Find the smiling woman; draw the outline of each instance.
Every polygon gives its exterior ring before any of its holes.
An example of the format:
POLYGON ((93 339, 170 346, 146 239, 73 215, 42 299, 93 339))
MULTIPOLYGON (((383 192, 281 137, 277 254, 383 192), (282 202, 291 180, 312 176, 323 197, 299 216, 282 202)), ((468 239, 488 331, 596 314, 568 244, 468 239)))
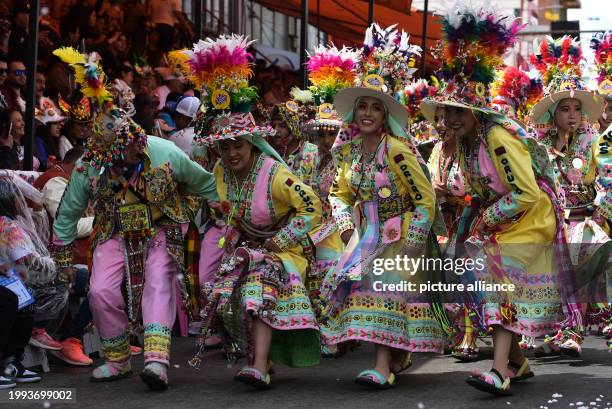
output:
MULTIPOLYGON (((376 275, 374 265, 377 259, 392 259, 398 256, 418 257, 431 249, 433 236, 429 233, 435 217, 435 197, 423 160, 402 129, 407 119, 406 109, 389 95, 404 88, 412 73, 409 62, 419 48, 406 43, 403 33, 373 25, 366 34, 366 47, 362 48, 357 70, 357 81, 361 86, 340 90, 333 103, 347 126, 341 130, 332 149, 337 165, 337 173, 329 195, 333 215, 346 247, 337 265, 330 270, 323 282, 322 293, 328 319, 320 325, 323 343, 343 347, 356 341, 370 342, 376 345, 376 368, 361 372, 356 379, 357 383, 373 389, 385 389, 395 386, 395 374, 410 366, 410 352, 442 352, 444 346, 443 333, 425 294, 402 292, 374 287, 376 281, 399 284, 404 273, 395 269, 376 275)), ((414 286, 423 275, 414 274, 410 280, 414 286)))

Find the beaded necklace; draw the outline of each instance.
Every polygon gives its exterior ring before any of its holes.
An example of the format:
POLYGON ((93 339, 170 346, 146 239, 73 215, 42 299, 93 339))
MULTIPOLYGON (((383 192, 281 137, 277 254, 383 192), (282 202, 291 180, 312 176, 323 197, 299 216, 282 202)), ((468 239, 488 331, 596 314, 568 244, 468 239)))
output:
MULTIPOLYGON (((243 217, 247 207, 248 207, 248 201, 243 199, 243 194, 248 192, 254 188, 257 172, 252 172, 259 167, 255 165, 260 161, 261 155, 253 157, 251 167, 248 174, 242 182, 238 190, 238 181, 233 171, 231 173, 233 180, 233 184, 230 180, 228 192, 228 197, 230 204, 230 211, 227 216, 226 221, 226 225, 229 226, 235 218, 239 219, 243 217), (237 189, 237 195, 235 193, 237 189)), ((221 237, 218 242, 218 247, 223 249, 225 242, 225 237, 221 237)))

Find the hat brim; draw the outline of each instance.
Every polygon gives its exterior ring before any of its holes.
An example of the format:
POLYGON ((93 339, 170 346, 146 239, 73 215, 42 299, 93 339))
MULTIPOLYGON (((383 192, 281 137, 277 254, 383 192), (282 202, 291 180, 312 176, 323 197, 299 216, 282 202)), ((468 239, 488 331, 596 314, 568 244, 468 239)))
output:
POLYGON ((445 106, 454 107, 468 109, 473 111, 477 111, 489 115, 494 115, 499 116, 504 115, 490 108, 485 108, 473 106, 451 100, 447 100, 439 101, 426 98, 421 103, 420 108, 421 112, 427 121, 428 121, 432 124, 435 124, 435 112, 438 107, 447 107, 445 106))
POLYGON ((384 103, 388 110, 389 115, 393 117, 401 126, 406 126, 408 121, 408 113, 405 107, 392 97, 380 91, 374 89, 363 87, 353 87, 343 89, 336 94, 334 101, 334 107, 340 116, 346 120, 352 113, 354 108, 355 102, 358 98, 365 97, 370 97, 378 99, 384 103))
POLYGON ((335 119, 315 119, 307 122, 303 127, 304 132, 311 134, 317 134, 322 129, 337 130, 342 127, 342 121, 335 119))
POLYGON ((66 121, 67 117, 59 115, 54 115, 56 116, 46 117, 45 116, 37 118, 41 123, 46 125, 47 124, 61 122, 66 121))
POLYGON ((210 145, 221 141, 228 140, 232 140, 243 137, 258 135, 264 138, 272 135, 276 132, 268 127, 258 126, 242 129, 239 131, 235 131, 224 133, 211 134, 202 140, 203 144, 210 145))
POLYGON ((586 113, 589 122, 593 123, 597 121, 601 115, 603 110, 604 102, 602 97, 596 93, 584 90, 569 90, 558 92, 544 98, 534 105, 531 112, 530 121, 535 124, 539 123, 539 119, 549 110, 552 105, 564 99, 577 99, 581 101, 582 107, 582 111, 586 113))

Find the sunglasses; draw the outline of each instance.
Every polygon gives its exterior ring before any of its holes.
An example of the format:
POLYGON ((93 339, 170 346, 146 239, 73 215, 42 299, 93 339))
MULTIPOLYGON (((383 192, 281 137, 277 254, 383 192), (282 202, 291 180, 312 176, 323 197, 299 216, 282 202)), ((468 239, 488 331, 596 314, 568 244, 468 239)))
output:
POLYGON ((24 76, 28 73, 27 72, 26 70, 17 69, 12 71, 13 72, 15 76, 24 76))
POLYGON ((6 75, 8 71, 7 69, 0 69, 0 75, 6 75))

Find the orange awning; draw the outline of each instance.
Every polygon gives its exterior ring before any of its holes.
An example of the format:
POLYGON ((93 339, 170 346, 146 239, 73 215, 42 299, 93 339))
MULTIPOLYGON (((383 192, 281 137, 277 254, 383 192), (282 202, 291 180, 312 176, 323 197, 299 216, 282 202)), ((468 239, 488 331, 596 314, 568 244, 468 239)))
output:
MULTIPOLYGON (((345 45, 357 46, 361 44, 368 24, 368 16, 369 6, 368 1, 360 0, 309 0, 309 23, 327 33, 331 41, 338 46, 345 45)), ((410 9, 411 0, 376 0, 374 8, 374 21, 384 28, 396 23, 399 28, 410 34, 411 43, 421 46, 423 25, 423 12, 410 9)), ((259 3, 273 10, 295 17, 300 17, 301 0, 255 0, 259 3)), ((429 51, 441 37, 441 28, 438 17, 428 13, 427 19, 426 49, 429 51)), ((428 66, 432 62, 429 54, 427 58, 428 66)))

